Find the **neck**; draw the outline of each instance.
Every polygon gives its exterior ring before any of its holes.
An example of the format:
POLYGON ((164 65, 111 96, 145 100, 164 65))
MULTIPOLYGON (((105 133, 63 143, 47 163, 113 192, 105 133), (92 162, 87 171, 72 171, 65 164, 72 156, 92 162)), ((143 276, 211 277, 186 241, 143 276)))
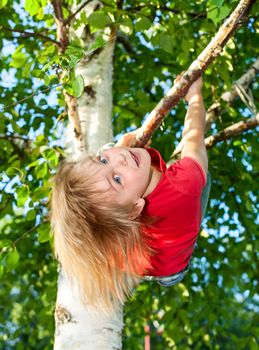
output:
POLYGON ((156 167, 151 166, 150 177, 150 181, 148 186, 143 196, 143 198, 145 198, 155 189, 161 178, 162 174, 160 171, 155 168, 156 167))

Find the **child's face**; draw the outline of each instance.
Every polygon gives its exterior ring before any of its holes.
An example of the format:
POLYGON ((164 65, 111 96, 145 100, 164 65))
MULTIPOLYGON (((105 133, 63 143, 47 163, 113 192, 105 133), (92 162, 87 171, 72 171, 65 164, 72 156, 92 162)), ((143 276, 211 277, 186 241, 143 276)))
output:
POLYGON ((153 173, 153 169, 151 166, 151 159, 149 154, 145 149, 141 148, 118 147, 114 147, 102 151, 100 155, 98 155, 93 165, 97 167, 98 175, 98 179, 101 175, 101 181, 97 181, 98 190, 99 189, 113 195, 115 200, 120 204, 130 204, 134 205, 141 198, 145 198, 149 192, 149 187, 153 173))

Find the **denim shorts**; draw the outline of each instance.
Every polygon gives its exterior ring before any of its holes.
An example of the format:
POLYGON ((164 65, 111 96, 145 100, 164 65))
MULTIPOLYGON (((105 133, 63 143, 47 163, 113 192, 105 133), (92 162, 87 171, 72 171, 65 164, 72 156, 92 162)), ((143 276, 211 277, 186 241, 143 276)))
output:
MULTIPOLYGON (((167 276, 144 276, 143 279, 149 281, 155 281, 159 284, 166 287, 173 286, 181 282, 182 281, 189 270, 191 266, 191 261, 189 261, 188 265, 182 270, 180 272, 167 276)), ((211 176, 209 172, 208 171, 206 185, 202 192, 201 201, 202 219, 202 221, 205 215, 208 203, 211 185, 211 176)))

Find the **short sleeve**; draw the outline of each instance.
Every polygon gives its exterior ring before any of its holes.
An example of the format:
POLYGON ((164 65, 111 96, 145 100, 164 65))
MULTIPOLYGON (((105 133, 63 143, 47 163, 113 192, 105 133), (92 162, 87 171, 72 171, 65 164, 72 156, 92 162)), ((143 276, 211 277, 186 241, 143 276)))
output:
POLYGON ((172 185, 175 186, 178 191, 188 195, 197 196, 201 195, 201 193, 206 183, 206 175, 203 169, 199 163, 194 159, 190 157, 185 157, 180 160, 174 163, 168 168, 167 175, 172 185))

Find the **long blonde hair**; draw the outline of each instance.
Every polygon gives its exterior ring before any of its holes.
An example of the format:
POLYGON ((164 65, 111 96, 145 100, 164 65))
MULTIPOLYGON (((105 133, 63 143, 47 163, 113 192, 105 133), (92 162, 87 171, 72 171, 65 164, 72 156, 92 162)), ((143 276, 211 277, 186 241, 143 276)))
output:
POLYGON ((105 310, 112 310, 115 302, 123 303, 140 277, 149 269, 149 262, 150 252, 145 235, 144 223, 145 219, 140 217, 136 220, 129 219, 132 206, 119 206, 101 192, 96 189, 96 181, 98 181, 98 175, 96 168, 92 167, 93 161, 91 156, 87 155, 77 162, 67 161, 62 162, 54 178, 54 184, 52 194, 50 216, 54 239, 55 254, 67 276, 74 278, 80 283, 83 300, 92 304, 97 304, 105 310))

